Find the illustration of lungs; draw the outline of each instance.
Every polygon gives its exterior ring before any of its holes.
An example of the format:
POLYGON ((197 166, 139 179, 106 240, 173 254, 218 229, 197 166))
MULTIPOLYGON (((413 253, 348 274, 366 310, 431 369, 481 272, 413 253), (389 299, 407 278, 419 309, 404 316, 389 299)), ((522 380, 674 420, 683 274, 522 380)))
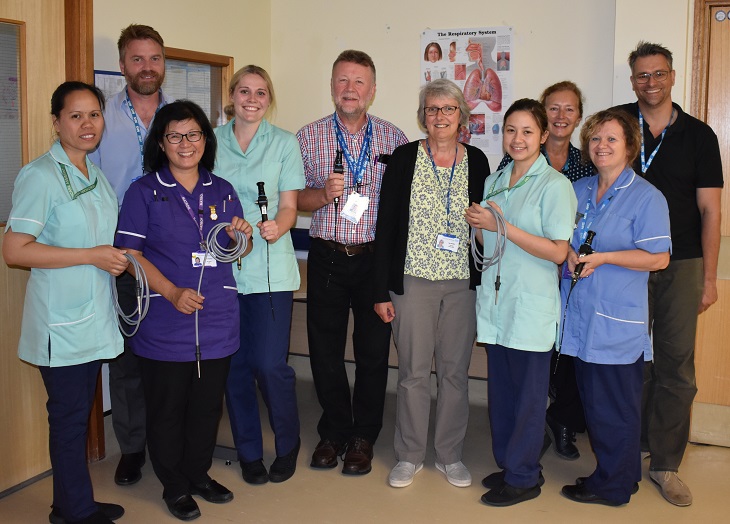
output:
POLYGON ((497 112, 501 111, 502 105, 502 88, 501 83, 496 73, 491 68, 487 68, 483 79, 482 72, 478 69, 474 69, 469 75, 464 86, 464 96, 470 109, 475 109, 482 100, 485 101, 490 110, 497 112))

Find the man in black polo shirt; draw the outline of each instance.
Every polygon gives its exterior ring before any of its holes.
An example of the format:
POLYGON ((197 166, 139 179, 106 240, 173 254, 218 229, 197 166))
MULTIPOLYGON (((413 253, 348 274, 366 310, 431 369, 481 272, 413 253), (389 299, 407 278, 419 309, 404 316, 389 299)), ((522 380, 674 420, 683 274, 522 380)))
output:
POLYGON ((671 89, 675 81, 671 52, 660 45, 640 41, 637 48, 630 53, 631 81, 638 102, 619 106, 639 119, 642 136, 641 154, 633 167, 664 194, 669 206, 672 241, 671 261, 667 269, 651 274, 649 282, 650 321, 652 327, 654 360, 646 365, 642 420, 642 450, 651 454, 650 477, 659 487, 665 499, 679 507, 692 504, 691 491, 676 475, 689 437, 691 405, 696 392, 694 358, 697 317, 717 300, 716 278, 720 239, 721 193, 723 184, 721 160, 717 137, 709 126, 687 114, 671 100, 671 89))

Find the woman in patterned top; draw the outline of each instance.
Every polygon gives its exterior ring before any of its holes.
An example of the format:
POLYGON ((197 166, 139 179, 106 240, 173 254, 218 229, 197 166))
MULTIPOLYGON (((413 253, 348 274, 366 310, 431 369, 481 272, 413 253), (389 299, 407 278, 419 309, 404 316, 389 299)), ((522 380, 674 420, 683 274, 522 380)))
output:
POLYGON ((392 487, 408 487, 425 459, 431 400, 431 364, 435 361, 438 391, 434 443, 437 467, 454 486, 465 487, 471 485, 471 475, 461 461, 463 444, 468 420, 468 370, 476 328, 475 309, 475 289, 480 279, 469 251, 469 229, 462 212, 471 202, 480 201, 485 178, 489 173, 488 160, 480 150, 457 142, 460 128, 467 124, 470 112, 460 89, 451 81, 440 79, 425 85, 420 91, 418 114, 419 123, 428 138, 403 145, 395 150, 385 172, 381 192, 375 243, 375 310, 384 322, 392 323, 399 361, 396 426, 394 444, 397 462, 388 479, 392 487))

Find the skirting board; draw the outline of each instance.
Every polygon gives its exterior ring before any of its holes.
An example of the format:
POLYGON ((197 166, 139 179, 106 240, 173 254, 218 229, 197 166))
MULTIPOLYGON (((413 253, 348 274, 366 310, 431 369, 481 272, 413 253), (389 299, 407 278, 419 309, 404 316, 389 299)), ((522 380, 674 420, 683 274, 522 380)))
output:
POLYGON ((690 431, 690 441, 699 443, 730 447, 730 406, 719 405, 695 402, 693 405, 692 420, 690 431))

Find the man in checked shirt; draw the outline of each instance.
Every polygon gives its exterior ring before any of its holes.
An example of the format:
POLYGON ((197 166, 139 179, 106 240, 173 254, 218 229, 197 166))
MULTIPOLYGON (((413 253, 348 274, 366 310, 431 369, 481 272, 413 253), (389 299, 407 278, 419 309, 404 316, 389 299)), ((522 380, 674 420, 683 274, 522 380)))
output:
POLYGON ((408 142, 403 132, 390 123, 366 113, 376 91, 376 72, 372 59, 362 51, 348 50, 342 52, 333 63, 331 87, 336 112, 302 128, 297 134, 304 163, 306 186, 298 195, 298 210, 312 212, 310 235, 312 239, 308 260, 307 285, 307 322, 310 359, 315 387, 323 413, 318 424, 320 440, 313 453, 311 467, 322 469, 336 468, 337 457, 344 455, 343 474, 362 475, 370 472, 374 445, 382 426, 391 326, 382 322, 373 309, 374 299, 370 283, 373 264, 373 244, 382 177, 388 157, 395 148, 408 142), (350 307, 354 317, 353 347, 356 364, 354 391, 351 397, 344 362, 344 356, 350 307), (342 152, 344 173, 335 173, 333 169, 338 150, 342 152))

